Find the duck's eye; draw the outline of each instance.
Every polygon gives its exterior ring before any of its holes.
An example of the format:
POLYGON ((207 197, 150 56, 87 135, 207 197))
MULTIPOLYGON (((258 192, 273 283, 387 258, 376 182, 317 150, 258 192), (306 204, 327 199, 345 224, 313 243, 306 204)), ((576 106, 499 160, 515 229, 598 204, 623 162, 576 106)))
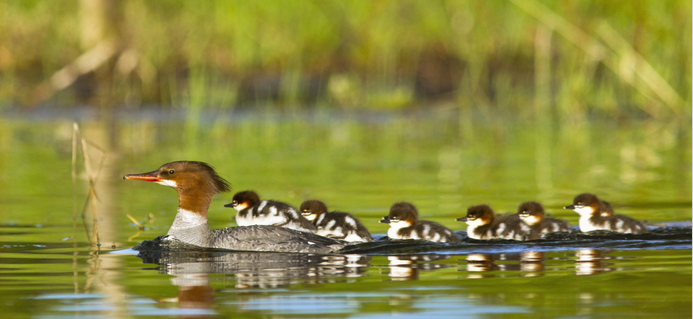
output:
POLYGON ((168 171, 169 174, 173 174, 176 172, 172 169, 168 171))
POLYGON ((578 203, 575 204, 581 206, 583 205, 582 202, 578 202, 578 203))

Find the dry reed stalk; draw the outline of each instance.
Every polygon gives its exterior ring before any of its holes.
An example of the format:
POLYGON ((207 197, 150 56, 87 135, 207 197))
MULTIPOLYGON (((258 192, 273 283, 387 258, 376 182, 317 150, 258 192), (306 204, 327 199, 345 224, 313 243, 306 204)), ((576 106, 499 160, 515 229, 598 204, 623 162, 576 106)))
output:
POLYGON ((73 188, 73 215, 72 219, 73 223, 73 239, 74 237, 73 246, 74 251, 73 254, 73 278, 74 292, 79 293, 78 271, 77 268, 78 263, 77 238, 76 234, 77 224, 76 217, 77 219, 77 212, 76 203, 77 199, 76 190, 77 185, 76 168, 77 147, 78 127, 77 123, 73 123, 72 148, 71 169, 71 173, 73 188))
MULTIPOLYGON (((84 226, 91 244, 98 247, 100 246, 100 241, 98 231, 98 214, 96 204, 97 199, 98 199, 95 188, 95 184, 99 176, 105 160, 105 151, 93 144, 89 142, 81 136, 78 124, 74 122, 73 139, 72 172, 74 192, 76 195, 76 170, 77 144, 81 145, 84 166, 86 171, 89 183, 89 195, 86 199, 82 211, 82 218, 84 226), (102 154, 98 169, 94 175, 91 165, 91 161, 89 153, 90 147, 91 147, 97 150, 102 154), (93 222, 91 236, 86 224, 85 213, 84 213, 90 203, 91 203, 92 209, 92 216, 93 222)), ((75 207, 73 218, 76 219, 76 209, 75 207)))
MULTIPOLYGON (((683 99, 655 69, 631 45, 608 23, 604 20, 596 32, 612 50, 621 57, 619 65, 619 70, 621 73, 632 72, 639 77, 646 85, 656 95, 677 115, 681 115, 681 108, 686 103, 683 99), (624 63, 628 61, 632 63, 624 63)), ((633 84, 638 86, 638 83, 633 84)))
MULTIPOLYGON (((676 114, 680 115, 685 104, 684 100, 676 92, 646 60, 636 52, 630 44, 626 41, 609 25, 604 21, 598 31, 599 36, 612 48, 610 50, 600 42, 542 4, 534 0, 510 0, 517 6, 533 16, 548 27, 553 29, 585 52, 594 59, 603 63, 625 82, 656 104, 664 104, 676 114), (639 85, 640 81, 634 81, 633 73, 643 81, 645 85, 639 85), (629 63, 630 59, 634 63, 629 63)), ((645 105, 640 105, 643 110, 656 118, 661 116, 661 110, 645 105)))

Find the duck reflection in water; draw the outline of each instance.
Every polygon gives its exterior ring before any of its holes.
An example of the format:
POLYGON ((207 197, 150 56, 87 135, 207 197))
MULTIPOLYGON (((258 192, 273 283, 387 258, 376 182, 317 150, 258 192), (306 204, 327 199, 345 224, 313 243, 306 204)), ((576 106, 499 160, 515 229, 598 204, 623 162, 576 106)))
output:
POLYGON ((209 274, 182 274, 172 278, 171 280, 174 285, 179 286, 179 289, 177 297, 159 299, 160 302, 177 302, 181 308, 189 308, 206 309, 211 307, 213 300, 213 290, 209 284, 209 274))
POLYGON ((209 274, 218 274, 233 275, 236 281, 230 284, 237 289, 262 288, 277 288, 299 283, 303 284, 354 281, 358 277, 364 276, 371 257, 359 255, 322 255, 279 253, 245 252, 229 252, 202 250, 198 251, 142 251, 138 256, 146 263, 152 263, 160 265, 159 269, 162 273, 175 276, 170 281, 180 289, 176 298, 160 299, 165 302, 178 302, 181 308, 208 308, 212 303, 213 289, 210 285, 209 274))
POLYGON ((576 259, 575 262, 575 271, 576 275, 594 275, 612 271, 615 270, 611 267, 613 263, 604 262, 606 260, 614 258, 607 255, 611 252, 608 250, 581 249, 575 252, 576 259))
POLYGON ((467 254, 466 262, 467 260, 467 265, 466 269, 469 273, 467 277, 471 279, 484 278, 494 277, 494 275, 486 274, 480 274, 483 273, 499 270, 498 264, 497 266, 494 261, 494 256, 490 254, 473 253, 468 255, 467 254))
POLYGON ((545 267, 544 263, 545 257, 543 252, 530 251, 519 253, 506 253, 494 254, 474 253, 467 255, 467 266, 468 278, 473 279, 482 278, 519 276, 524 277, 534 277, 543 276, 545 267), (494 273, 501 271, 520 271, 520 275, 509 275, 494 273), (496 264, 496 261, 510 261, 519 263, 508 263, 496 264))
POLYGON ((413 256, 388 256, 389 264, 389 276, 392 281, 400 281, 417 280, 419 277, 419 270, 431 270, 450 267, 450 265, 431 263, 428 262, 433 261, 438 261, 447 259, 448 257, 440 255, 417 255, 413 256))

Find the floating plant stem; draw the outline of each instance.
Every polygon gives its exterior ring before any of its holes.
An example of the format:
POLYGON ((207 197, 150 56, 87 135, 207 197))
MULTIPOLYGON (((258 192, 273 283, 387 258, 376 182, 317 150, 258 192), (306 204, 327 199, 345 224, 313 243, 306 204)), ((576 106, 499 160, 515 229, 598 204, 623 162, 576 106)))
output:
POLYGON ((136 224, 137 224, 140 230, 144 229, 144 226, 140 223, 133 217, 129 214, 126 214, 126 216, 136 224))

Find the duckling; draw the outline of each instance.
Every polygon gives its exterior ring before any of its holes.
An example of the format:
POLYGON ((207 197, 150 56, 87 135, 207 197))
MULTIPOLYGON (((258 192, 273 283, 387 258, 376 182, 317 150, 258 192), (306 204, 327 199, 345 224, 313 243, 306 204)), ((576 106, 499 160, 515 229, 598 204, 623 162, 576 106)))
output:
POLYGON ((239 226, 260 225, 273 225, 313 233, 317 230, 313 224, 302 216, 297 210, 288 204, 282 202, 270 200, 261 200, 256 192, 248 190, 236 193, 231 203, 224 205, 226 207, 232 207, 237 210, 236 221, 239 226))
POLYGON ((503 239, 526 240, 530 233, 530 227, 526 224, 522 222, 518 214, 497 216, 491 208, 487 205, 476 205, 468 208, 466 216, 455 220, 460 221, 467 222, 467 234, 469 238, 476 239, 503 239))
POLYGON ((316 200, 309 200, 303 202, 300 207, 301 214, 315 225, 317 229, 315 233, 322 236, 339 239, 349 242, 369 242, 374 240, 364 225, 356 218, 347 213, 341 212, 328 212, 327 206, 322 201, 316 200))
POLYGON ((449 229, 437 223, 429 221, 418 220, 418 212, 416 208, 413 204, 406 202, 402 202, 393 204, 388 215, 382 218, 381 223, 386 223, 390 225, 387 236, 391 239, 418 239, 436 242, 460 242, 461 240, 449 229))
POLYGON ((529 240, 540 239, 545 234, 553 232, 570 232, 570 227, 567 221, 551 218, 546 218, 544 208, 540 203, 532 201, 521 203, 518 209, 518 215, 522 221, 530 227, 530 233, 527 239, 529 240))
POLYGON ((576 196, 573 201, 573 205, 565 206, 564 209, 571 209, 580 215, 579 224, 580 231, 587 232, 597 230, 607 230, 622 233, 632 233, 636 234, 650 232, 644 223, 623 215, 613 215, 613 209, 610 209, 611 205, 607 202, 601 201, 596 195, 589 193, 584 193, 576 196), (604 212, 611 212, 612 216, 604 216, 604 212))

